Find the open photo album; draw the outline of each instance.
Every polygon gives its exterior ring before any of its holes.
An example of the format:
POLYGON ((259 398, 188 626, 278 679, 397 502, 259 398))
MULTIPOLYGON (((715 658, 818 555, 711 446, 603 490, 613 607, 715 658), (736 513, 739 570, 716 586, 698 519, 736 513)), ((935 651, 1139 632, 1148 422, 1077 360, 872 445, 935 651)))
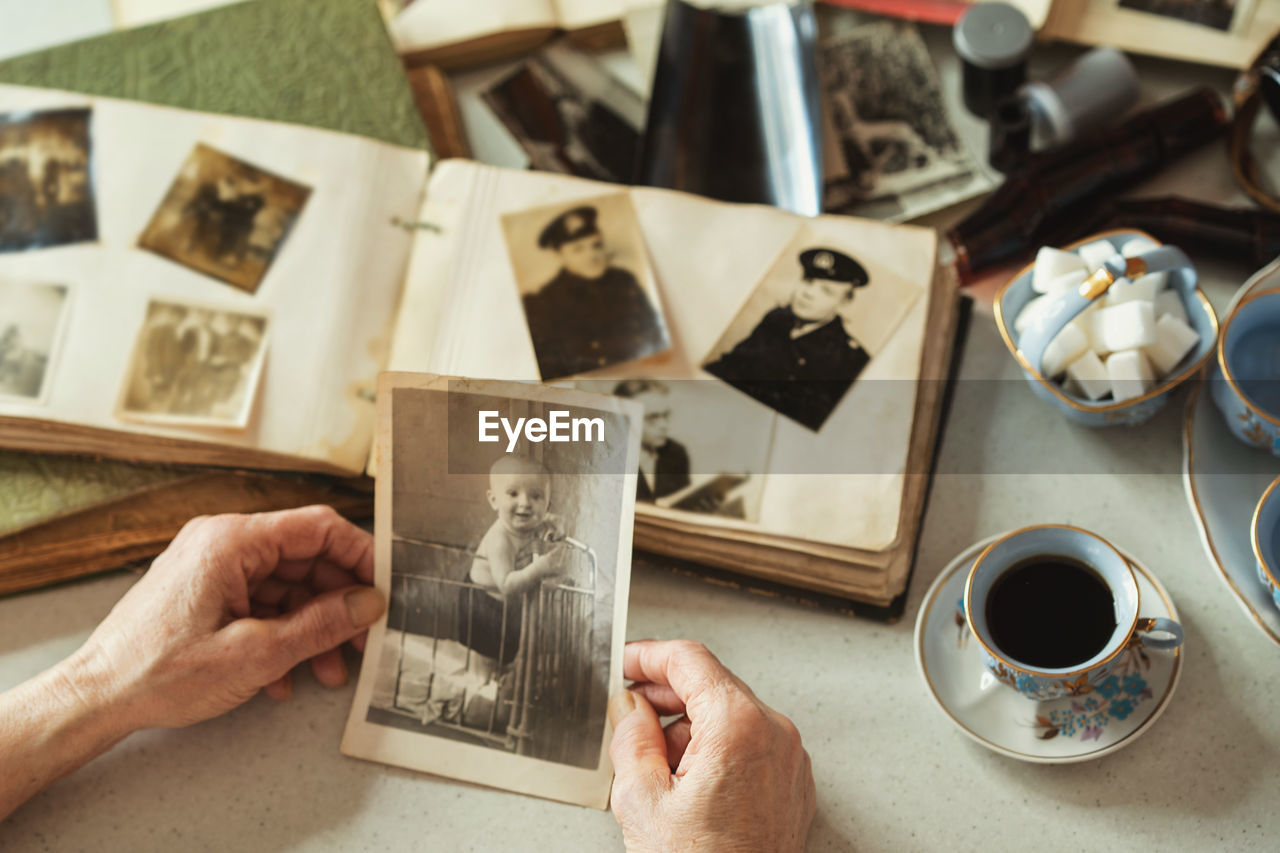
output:
POLYGON ((715 202, 682 193, 452 161, 431 165, 427 153, 318 129, 20 87, 0 86, 0 175, 7 207, 0 214, 0 356, 0 447, 164 462, 355 475, 380 470, 374 449, 377 374, 391 370, 557 385, 631 399, 645 406, 645 437, 637 469, 636 545, 783 584, 885 606, 904 591, 918 529, 955 325, 956 292, 931 230, 835 216, 806 219, 768 207, 715 202))

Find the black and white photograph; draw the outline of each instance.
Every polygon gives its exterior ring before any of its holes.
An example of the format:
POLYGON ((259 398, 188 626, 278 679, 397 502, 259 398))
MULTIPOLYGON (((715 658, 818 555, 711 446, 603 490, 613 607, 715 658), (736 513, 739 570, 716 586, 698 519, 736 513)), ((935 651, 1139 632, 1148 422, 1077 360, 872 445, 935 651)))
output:
POLYGON ((876 269, 866 260, 875 248, 831 244, 810 225, 802 225, 737 313, 702 364, 704 370, 784 416, 817 432, 897 326, 920 293, 889 274, 876 269))
POLYGON ((598 393, 608 393, 640 403, 644 410, 636 494, 638 508, 651 506, 751 522, 757 521, 772 435, 772 414, 715 380, 664 380, 636 378, 617 380, 579 380, 574 387, 598 393))
POLYGON ((1118 4, 1120 8, 1148 13, 1224 31, 1231 30, 1234 15, 1239 7, 1246 3, 1235 0, 1119 0, 1118 4))
POLYGON ((641 232, 628 194, 618 193, 575 202, 535 208, 503 216, 502 227, 542 381, 548 381, 658 354, 672 346, 641 232))
POLYGON ((29 403, 42 401, 48 391, 60 337, 65 323, 68 288, 64 285, 0 280, 0 400, 6 399, 29 403))
POLYGON ((119 416, 125 419, 150 422, 240 428, 248 424, 265 358, 268 320, 263 316, 198 304, 151 300, 137 336, 121 394, 119 416))
POLYGON ((139 246, 251 294, 256 292, 309 197, 311 189, 203 144, 196 144, 141 237, 139 246))
POLYGON ((824 41, 818 48, 823 95, 826 162, 824 210, 886 220, 898 220, 919 216, 990 189, 992 184, 966 149, 948 117, 937 74, 923 39, 912 24, 899 22, 877 22, 858 24, 824 41))
POLYGON ((626 184, 633 180, 645 109, 638 95, 614 81, 599 60, 562 42, 546 46, 482 94, 483 100, 525 151, 533 169, 626 184))
POLYGON ((0 252, 29 250, 96 240, 98 235, 92 176, 91 110, 86 108, 0 114, 0 252))
POLYGON ((376 582, 389 596, 388 616, 370 632, 361 679, 342 749, 349 754, 541 796, 603 807, 609 794, 605 703, 621 682, 620 663, 630 565, 630 543, 641 418, 638 404, 570 389, 394 373, 382 375, 379 388, 379 471, 376 501, 376 582))

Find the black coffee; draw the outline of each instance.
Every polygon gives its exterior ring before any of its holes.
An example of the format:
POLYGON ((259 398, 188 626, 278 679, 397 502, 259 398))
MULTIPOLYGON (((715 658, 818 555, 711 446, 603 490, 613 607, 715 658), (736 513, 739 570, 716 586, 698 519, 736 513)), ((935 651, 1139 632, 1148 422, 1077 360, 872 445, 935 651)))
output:
POLYGON ((1057 556, 1039 556, 1027 559, 1007 569, 994 583, 987 598, 986 617, 991 636, 997 648, 1008 657, 1032 667, 1051 669, 1068 667, 1085 662, 1104 648, 1116 629, 1114 602, 1111 592, 1096 571, 1083 563, 1057 556))

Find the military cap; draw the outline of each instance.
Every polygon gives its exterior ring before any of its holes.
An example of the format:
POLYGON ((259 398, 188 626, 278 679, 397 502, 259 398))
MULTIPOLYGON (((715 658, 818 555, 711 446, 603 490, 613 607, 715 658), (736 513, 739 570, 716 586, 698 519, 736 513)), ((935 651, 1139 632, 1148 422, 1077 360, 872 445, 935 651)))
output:
POLYGON ((600 233, 596 223, 598 213, 595 207, 581 206, 561 214, 543 229, 537 242, 540 248, 559 249, 564 243, 600 233))
POLYGON ((808 280, 820 279, 848 283, 856 287, 866 286, 869 278, 865 268, 851 257, 835 250, 824 248, 813 248, 800 253, 799 259, 804 271, 804 278, 808 280))

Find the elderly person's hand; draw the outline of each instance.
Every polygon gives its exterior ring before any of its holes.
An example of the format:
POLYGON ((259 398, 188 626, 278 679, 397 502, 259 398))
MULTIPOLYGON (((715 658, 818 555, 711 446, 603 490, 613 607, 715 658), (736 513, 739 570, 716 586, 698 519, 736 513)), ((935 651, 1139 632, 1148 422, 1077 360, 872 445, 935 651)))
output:
POLYGON ((373 538, 326 507, 309 508, 257 515, 204 517, 190 521, 76 653, 56 667, 0 696, 0 748, 6 772, 0 775, 0 819, 51 782, 78 767, 139 728, 185 726, 222 714, 247 701, 262 688, 275 698, 288 698, 292 667, 309 659, 317 680, 332 687, 346 683, 347 674, 339 646, 350 639, 362 646, 364 630, 386 609, 383 595, 373 588, 373 538))
POLYGON ((623 675, 636 683, 610 701, 610 717, 615 729, 610 751, 615 769, 612 804, 629 851, 801 851, 816 808, 816 794, 809 757, 792 722, 763 703, 703 645, 685 641, 663 642, 643 641, 627 644, 623 675), (663 729, 658 715, 679 717, 663 729))

